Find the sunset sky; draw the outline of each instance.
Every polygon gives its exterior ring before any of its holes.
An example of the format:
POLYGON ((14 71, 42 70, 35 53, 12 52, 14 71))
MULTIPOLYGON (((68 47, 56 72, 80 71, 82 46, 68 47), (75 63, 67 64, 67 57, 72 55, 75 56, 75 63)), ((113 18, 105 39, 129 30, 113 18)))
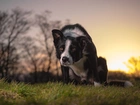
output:
POLYGON ((77 23, 79 23, 84 26, 91 36, 97 48, 98 56, 102 56, 106 58, 107 59, 108 67, 110 70, 114 70, 123 69, 127 70, 126 66, 125 66, 124 62, 127 62, 128 59, 133 56, 136 57, 140 56, 140 0, 0 0, 0 10, 10 10, 16 7, 19 7, 25 10, 31 10, 35 13, 40 13, 46 10, 48 10, 52 12, 51 17, 52 20, 60 20, 64 21, 68 18, 72 24, 77 23))

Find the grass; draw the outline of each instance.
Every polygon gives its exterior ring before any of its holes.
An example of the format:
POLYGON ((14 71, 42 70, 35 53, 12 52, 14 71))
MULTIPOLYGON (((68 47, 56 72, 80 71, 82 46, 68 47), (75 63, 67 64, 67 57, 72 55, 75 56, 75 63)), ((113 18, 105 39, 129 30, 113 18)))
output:
POLYGON ((80 85, 76 86, 71 84, 65 85, 62 83, 54 83, 50 82, 43 84, 35 84, 33 85, 21 83, 17 83, 13 82, 9 84, 10 83, 7 83, 2 80, 0 80, 0 105, 140 105, 140 83, 138 82, 136 82, 134 87, 125 88, 117 87, 95 87, 90 85, 84 86, 86 85, 80 85))

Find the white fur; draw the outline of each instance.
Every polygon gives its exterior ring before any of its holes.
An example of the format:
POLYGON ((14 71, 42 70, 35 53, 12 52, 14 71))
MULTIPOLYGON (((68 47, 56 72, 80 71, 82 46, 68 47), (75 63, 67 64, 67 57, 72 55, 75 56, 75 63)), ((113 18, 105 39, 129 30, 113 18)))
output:
POLYGON ((101 84, 97 82, 94 81, 94 86, 97 87, 101 86, 101 84))
POLYGON ((61 57, 60 61, 61 65, 65 65, 63 66, 68 65, 69 65, 73 63, 72 57, 71 57, 69 53, 69 49, 71 44, 71 40, 66 40, 65 46, 65 50, 64 51, 61 55, 61 57), (63 63, 62 58, 65 57, 69 58, 69 62, 63 63))
POLYGON ((77 76, 81 77, 81 80, 86 80, 87 76, 87 74, 88 70, 85 70, 84 67, 84 62, 85 62, 87 58, 85 55, 84 57, 80 59, 80 60, 76 62, 72 65, 69 66, 77 76))
POLYGON ((134 85, 129 81, 125 81, 124 86, 125 87, 132 87, 134 85))
POLYGON ((74 38, 81 36, 86 36, 84 34, 79 28, 75 27, 74 29, 68 29, 63 32, 64 36, 66 36, 66 37, 70 35, 73 37, 76 37, 74 38), (71 33, 72 34, 67 34, 67 33, 71 33))

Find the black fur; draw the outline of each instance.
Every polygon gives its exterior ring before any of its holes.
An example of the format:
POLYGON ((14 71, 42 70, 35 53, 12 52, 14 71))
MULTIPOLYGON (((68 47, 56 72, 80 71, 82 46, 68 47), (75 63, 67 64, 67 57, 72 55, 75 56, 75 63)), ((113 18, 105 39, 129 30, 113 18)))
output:
POLYGON ((98 57, 98 73, 100 80, 100 82, 106 84, 107 82, 107 75, 108 71, 106 59, 102 57, 98 57))
MULTIPOLYGON (((71 55, 74 61, 75 62, 76 62, 82 58, 83 56, 87 56, 88 59, 85 61, 84 65, 84 69, 87 70, 88 70, 87 76, 87 80, 91 79, 92 77, 93 81, 99 82, 99 78, 97 72, 97 57, 96 48, 91 39, 91 38, 87 32, 81 25, 77 24, 73 25, 68 25, 62 28, 60 31, 55 29, 53 30, 52 31, 53 36, 54 40, 54 44, 56 49, 57 54, 56 54, 58 59, 60 59, 61 51, 60 53, 59 48, 65 46, 65 41, 68 39, 72 41, 72 45, 76 47, 76 51, 75 52, 71 52, 70 50, 70 55, 71 55), (76 38, 70 37, 71 36, 65 37, 63 34, 64 31, 70 29, 74 29, 76 27, 81 30, 84 34, 86 36, 80 36, 76 38)), ((64 74, 68 74, 68 67, 65 67, 61 66, 62 72, 62 74, 64 78, 64 82, 67 81, 65 82, 69 81, 69 77, 67 77, 68 75, 67 76, 64 74)), ((70 32, 69 34, 71 34, 70 32)), ((87 82, 89 82, 88 80, 87 82)))
POLYGON ((61 65, 62 74, 63 78, 63 82, 65 83, 69 83, 70 81, 70 77, 69 70, 73 70, 72 71, 74 77, 74 81, 76 81, 76 83, 81 83, 92 84, 95 82, 100 83, 106 85, 112 85, 123 86, 125 85, 125 81, 113 81, 108 83, 107 80, 107 76, 108 70, 107 66, 106 59, 105 59, 101 57, 98 58, 96 48, 90 36, 87 32, 82 26, 78 24, 73 24, 75 25, 69 25, 65 26, 60 30, 56 29, 52 30, 53 40, 54 38, 54 43, 56 50, 56 55, 59 60, 65 48, 65 44, 66 40, 70 40, 71 42, 71 43, 70 47, 69 52, 73 60, 73 62, 76 62, 80 60, 84 57, 86 57, 87 58, 82 65, 83 65, 85 72, 87 69, 87 76, 85 80, 83 81, 80 79, 83 77, 80 77, 74 73, 74 70, 70 67, 72 66, 67 66, 61 65), (78 28, 84 34, 83 36, 73 37, 71 32, 66 34, 70 34, 67 36, 68 35, 64 35, 64 31, 67 30, 75 30, 73 29, 78 28))

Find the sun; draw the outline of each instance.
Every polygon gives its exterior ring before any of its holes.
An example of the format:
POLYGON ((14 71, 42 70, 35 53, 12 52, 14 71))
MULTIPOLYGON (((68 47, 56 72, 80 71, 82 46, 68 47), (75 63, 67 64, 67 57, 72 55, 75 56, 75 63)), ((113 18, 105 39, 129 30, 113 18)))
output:
POLYGON ((128 68, 125 66, 126 65, 122 63, 124 62, 116 61, 113 62, 112 60, 112 62, 108 64, 109 71, 110 70, 121 70, 127 72, 128 72, 128 68))
POLYGON ((108 59, 107 66, 108 64, 108 69, 111 70, 118 70, 123 71, 127 73, 129 73, 129 71, 127 67, 124 63, 126 60, 122 59, 117 58, 119 59, 110 59, 112 58, 108 59))

